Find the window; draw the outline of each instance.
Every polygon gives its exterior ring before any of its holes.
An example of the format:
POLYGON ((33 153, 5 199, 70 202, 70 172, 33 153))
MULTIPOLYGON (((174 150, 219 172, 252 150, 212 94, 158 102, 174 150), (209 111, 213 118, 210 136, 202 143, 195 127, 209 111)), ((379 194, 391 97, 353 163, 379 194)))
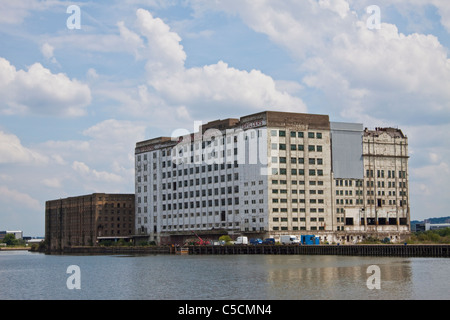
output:
POLYGON ((286 150, 286 144, 279 144, 279 150, 286 150))
POLYGON ((298 132, 298 136, 299 138, 303 138, 304 137, 304 133, 302 132, 298 132))
POLYGON ((277 130, 271 130, 271 136, 277 136, 277 130))
POLYGON ((316 132, 316 138, 318 139, 322 139, 322 133, 318 132, 317 134, 316 132))
POLYGON ((308 138, 314 138, 315 136, 314 132, 308 132, 308 138))
POLYGON ((296 132, 295 131, 291 131, 290 133, 290 137, 295 138, 296 136, 296 132))
POLYGON ((281 137, 285 137, 286 136, 286 132, 281 130, 279 132, 279 136, 281 137))
POLYGON ((308 148, 309 151, 315 151, 315 146, 313 145, 309 145, 308 148))

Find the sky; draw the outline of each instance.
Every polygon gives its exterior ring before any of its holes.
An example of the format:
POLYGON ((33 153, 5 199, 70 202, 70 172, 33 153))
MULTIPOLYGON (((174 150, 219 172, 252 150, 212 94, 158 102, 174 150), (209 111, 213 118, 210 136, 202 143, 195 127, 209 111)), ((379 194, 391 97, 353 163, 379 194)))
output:
POLYGON ((440 0, 172 0, 70 1, 0 0, 0 230, 23 230, 25 236, 45 236, 45 201, 97 192, 116 193, 134 193, 134 150, 136 142, 160 136, 171 136, 176 129, 194 130, 194 122, 238 117, 266 110, 328 114, 331 121, 358 122, 369 128, 388 126, 399 128, 409 137, 409 165, 411 220, 448 216, 450 169, 450 0, 440 0))

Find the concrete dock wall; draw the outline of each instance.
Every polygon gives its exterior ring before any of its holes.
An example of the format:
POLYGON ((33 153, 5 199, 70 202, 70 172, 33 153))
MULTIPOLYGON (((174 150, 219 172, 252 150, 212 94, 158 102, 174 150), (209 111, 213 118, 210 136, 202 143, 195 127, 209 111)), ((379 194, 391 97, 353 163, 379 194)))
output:
MULTIPOLYGON (((308 245, 299 246, 297 245, 234 245, 230 246, 193 246, 185 247, 190 255, 203 255, 258 254, 291 255, 335 255, 358 256, 373 256, 428 257, 450 257, 450 245, 308 245)), ((129 247, 116 247, 67 247, 62 251, 49 253, 74 254, 173 254, 177 253, 176 248, 169 246, 129 247)))
POLYGON ((311 255, 338 255, 361 256, 391 256, 414 257, 450 257, 450 245, 339 245, 322 245, 300 246, 292 245, 276 246, 238 246, 195 246, 189 247, 189 254, 288 254, 311 255))

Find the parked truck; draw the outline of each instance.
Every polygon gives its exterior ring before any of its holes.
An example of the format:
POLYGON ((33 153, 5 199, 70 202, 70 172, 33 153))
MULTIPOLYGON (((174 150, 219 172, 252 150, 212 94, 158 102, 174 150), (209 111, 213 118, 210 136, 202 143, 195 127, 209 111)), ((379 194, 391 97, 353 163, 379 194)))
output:
POLYGON ((244 236, 240 236, 235 240, 234 244, 241 245, 247 245, 248 243, 248 237, 244 236))
POLYGON ((299 244, 300 242, 300 241, 297 236, 293 235, 281 235, 280 238, 280 243, 283 244, 299 244))
POLYGON ((301 244, 304 245, 316 245, 320 244, 320 237, 316 237, 315 235, 301 235, 301 244))

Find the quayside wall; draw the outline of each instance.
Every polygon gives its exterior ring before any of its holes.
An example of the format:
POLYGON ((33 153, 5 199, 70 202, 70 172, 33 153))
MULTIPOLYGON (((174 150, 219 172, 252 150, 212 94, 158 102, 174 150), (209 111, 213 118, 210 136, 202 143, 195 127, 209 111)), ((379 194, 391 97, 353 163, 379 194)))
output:
MULTIPOLYGON (((305 245, 301 246, 295 245, 259 245, 255 246, 251 245, 228 245, 223 246, 192 246, 184 247, 189 255, 220 255, 243 254, 295 255, 334 255, 357 256, 380 256, 413 257, 450 257, 450 245, 305 245)), ((180 253, 180 248, 168 246, 130 247, 98 247, 67 247, 60 251, 46 253, 65 254, 173 254, 180 253)))
POLYGON ((127 247, 113 246, 109 247, 99 246, 73 246, 71 247, 66 247, 61 250, 47 251, 44 253, 51 254, 90 254, 95 255, 134 254, 167 254, 174 253, 172 248, 168 246, 159 246, 137 247, 127 247))
POLYGON ((291 255, 295 254, 300 255, 336 255, 359 256, 390 256, 413 257, 450 257, 450 245, 309 245, 299 246, 295 245, 271 246, 238 246, 193 246, 189 247, 189 254, 280 254, 291 255))

